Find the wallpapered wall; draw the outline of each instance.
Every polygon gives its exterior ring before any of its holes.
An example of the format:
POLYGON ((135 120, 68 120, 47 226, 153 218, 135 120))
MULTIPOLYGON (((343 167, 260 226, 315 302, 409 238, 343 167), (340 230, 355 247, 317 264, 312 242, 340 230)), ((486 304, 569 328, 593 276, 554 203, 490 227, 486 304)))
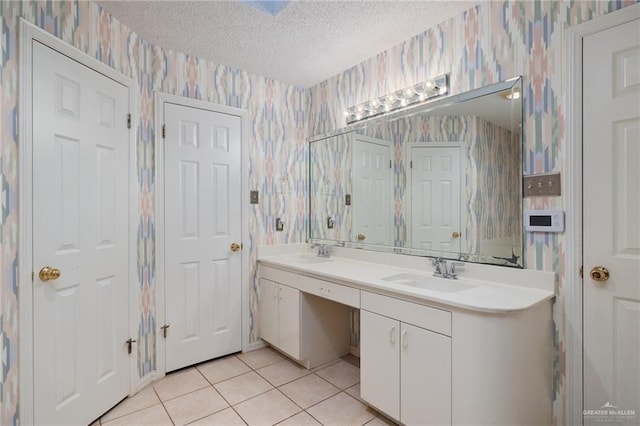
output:
POLYGON ((521 240, 522 218, 520 212, 519 196, 521 191, 520 170, 519 160, 521 156, 520 136, 519 132, 513 132, 479 118, 475 118, 474 123, 475 133, 470 155, 472 159, 471 163, 477 165, 474 193, 470 208, 470 216, 475 218, 474 223, 475 227, 469 229, 474 235, 471 252, 476 252, 480 250, 479 244, 481 240, 501 239, 515 236, 521 240))
MULTIPOLYGON (((250 248, 250 308, 252 325, 257 314, 257 296, 255 278, 255 249, 258 245, 305 241, 306 185, 306 95, 303 89, 153 45, 106 13, 93 1, 1 1, 2 30, 1 91, 1 144, 2 192, 0 318, 2 365, 0 385, 0 425, 17 424, 19 418, 18 391, 18 322, 17 241, 18 215, 17 208, 19 136, 18 131, 18 66, 19 16, 24 18, 135 80, 138 88, 137 158, 140 216, 138 226, 137 266, 139 292, 138 369, 141 377, 156 369, 155 346, 156 312, 155 242, 154 123, 154 95, 157 90, 248 110, 249 188, 260 190, 260 204, 252 206, 248 213, 249 235, 245 242, 250 248), (284 217, 286 231, 276 233, 274 227, 275 216, 284 217), (276 194, 276 185, 283 177, 289 189, 286 194, 276 194)), ((251 341, 257 340, 257 328, 252 327, 251 341)))
POLYGON ((352 186, 353 140, 355 136, 353 132, 348 132, 329 137, 310 144, 310 175, 309 190, 310 196, 309 233, 313 238, 333 240, 352 240, 352 211, 351 206, 346 205, 345 198, 346 194, 353 194, 352 186), (333 228, 329 229, 327 220, 330 216, 334 220, 333 228))
MULTIPOLYGON (((155 369, 155 218, 153 94, 158 90, 249 110, 249 188, 261 190, 261 204, 252 206, 249 215, 249 244, 253 277, 255 269, 255 247, 259 245, 303 241, 306 205, 305 136, 328 132, 342 126, 342 112, 346 107, 436 75, 451 72, 453 94, 518 75, 525 75, 525 173, 562 171, 564 121, 563 102, 564 90, 561 60, 564 28, 636 2, 632 0, 542 2, 538 1, 497 1, 480 5, 307 90, 152 45, 112 17, 91 1, 25 1, 1 1, 0 163, 2 180, 2 208, 0 228, 0 332, 2 372, 0 384, 0 425, 17 424, 19 420, 17 347, 18 343, 17 221, 18 105, 18 29, 20 16, 134 79, 139 87, 137 133, 139 204, 141 213, 138 228, 139 341, 138 368, 141 376, 155 369), (275 233, 273 221, 277 214, 285 218, 285 233, 275 233), (291 190, 284 194, 276 194, 277 181, 283 177, 291 190)), ((527 235, 526 264, 529 268, 557 271, 559 287, 563 286, 564 242, 561 236, 527 235)), ((561 292, 554 307, 556 338, 554 414, 559 424, 563 420, 564 336, 564 303, 561 292)), ((528 207, 561 208, 562 198, 527 199, 528 207)), ((251 320, 255 322, 257 298, 255 280, 251 280, 250 302, 251 320)), ((252 327, 251 341, 256 339, 256 328, 252 327)))
MULTIPOLYGON (((344 112, 348 107, 447 72, 451 73, 451 92, 455 94, 520 75, 524 76, 524 97, 525 107, 523 134, 525 140, 524 169, 525 174, 563 171, 565 114, 564 109, 563 37, 567 28, 632 4, 634 0, 590 1, 516 1, 484 1, 476 7, 420 34, 311 88, 308 132, 312 135, 330 132, 344 125, 344 112)), ((565 240, 562 234, 529 234, 525 238, 525 267, 532 269, 557 272, 558 295, 554 307, 554 423, 564 424, 565 334, 565 303, 562 291, 565 267, 565 240)), ((525 208, 563 208, 563 197, 526 198, 525 208)))

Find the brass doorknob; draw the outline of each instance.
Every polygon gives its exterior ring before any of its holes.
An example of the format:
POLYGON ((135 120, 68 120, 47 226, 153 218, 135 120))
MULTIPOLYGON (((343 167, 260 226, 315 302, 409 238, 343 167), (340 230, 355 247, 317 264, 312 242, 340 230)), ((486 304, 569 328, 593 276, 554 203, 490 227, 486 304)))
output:
POLYGON ((366 238, 364 234, 358 234, 357 236, 357 240, 360 241, 366 240, 364 239, 366 238))
POLYGON ((58 279, 61 275, 61 273, 59 269, 53 268, 46 266, 41 269, 39 273, 39 277, 41 281, 47 281, 54 280, 58 279))
POLYGON ((461 233, 460 233, 456 231, 455 230, 452 234, 453 239, 454 238, 457 238, 461 236, 461 233))
POLYGON ((241 245, 239 244, 234 242, 233 244, 232 242, 230 249, 234 252, 239 251, 241 249, 241 245))
POLYGON ((610 275, 608 270, 605 267, 597 266, 590 271, 590 275, 593 280, 601 282, 606 281, 608 280, 610 275))

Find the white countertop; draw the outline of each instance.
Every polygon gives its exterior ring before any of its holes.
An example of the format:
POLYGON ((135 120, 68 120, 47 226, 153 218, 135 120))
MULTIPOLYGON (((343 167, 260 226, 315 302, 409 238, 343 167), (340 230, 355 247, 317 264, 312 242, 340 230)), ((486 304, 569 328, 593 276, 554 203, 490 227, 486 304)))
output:
POLYGON ((521 311, 554 297, 554 273, 508 268, 490 265, 466 264, 460 271, 456 280, 432 276, 433 270, 431 259, 387 253, 365 252, 361 250, 336 248, 329 259, 318 258, 303 243, 291 245, 261 247, 258 251, 258 261, 262 264, 316 278, 328 280, 366 290, 427 302, 432 302, 448 306, 483 312, 502 313, 521 311), (400 280, 392 281, 383 279, 405 273, 416 278, 425 284, 410 285, 402 284, 400 280), (457 291, 447 291, 452 288, 463 288, 457 291))

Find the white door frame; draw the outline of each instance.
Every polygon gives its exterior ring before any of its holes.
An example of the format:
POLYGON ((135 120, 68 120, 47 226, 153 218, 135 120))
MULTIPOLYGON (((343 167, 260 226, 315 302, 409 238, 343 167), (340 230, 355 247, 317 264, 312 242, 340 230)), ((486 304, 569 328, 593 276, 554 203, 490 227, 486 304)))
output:
POLYGON ((165 141, 162 136, 163 114, 163 103, 169 103, 221 113, 240 117, 241 121, 241 234, 240 241, 243 246, 241 253, 241 272, 242 352, 252 349, 249 344, 249 265, 250 249, 248 227, 249 201, 248 182, 249 176, 248 153, 247 149, 248 139, 248 114, 246 110, 165 93, 156 92, 155 99, 155 124, 156 206, 156 263, 157 303, 156 344, 157 370, 154 379, 166 375, 166 341, 161 335, 161 328, 165 323, 165 252, 164 248, 165 240, 165 215, 164 211, 165 195, 165 189, 164 182, 165 178, 164 161, 165 141))
MULTIPOLYGON (((411 172, 410 162, 412 161, 412 148, 459 148, 460 160, 460 174, 459 178, 460 182, 460 204, 461 208, 460 221, 460 229, 462 234, 460 238, 460 252, 466 245, 466 232, 462 232, 465 228, 467 221, 467 209, 463 208, 463 196, 466 192, 466 188, 462 186, 465 181, 464 176, 467 169, 468 157, 463 150, 465 144, 462 142, 407 142, 405 145, 404 158, 405 170, 405 197, 404 201, 405 221, 407 227, 412 226, 412 198, 406 196, 406 194, 412 194, 412 179, 406 178, 411 172)), ((406 232, 405 247, 412 248, 412 232, 406 232)))
POLYGON ((583 255, 582 237, 583 181, 583 147, 582 122, 583 108, 582 86, 583 82, 583 58, 582 49, 584 37, 640 18, 640 4, 635 4, 567 29, 565 36, 565 57, 566 113, 567 123, 565 135, 566 147, 563 166, 565 173, 563 193, 566 194, 566 215, 569 219, 566 224, 566 259, 565 278, 562 291, 566 314, 565 328, 566 366, 566 399, 565 415, 567 424, 583 424, 583 282, 580 272, 583 255))
MULTIPOLYGON (((19 312, 19 385, 20 419, 22 424, 33 424, 35 407, 34 403, 33 310, 33 255, 32 251, 33 235, 32 231, 33 215, 32 192, 33 156, 33 109, 32 64, 33 42, 39 42, 47 46, 128 88, 129 92, 129 109, 132 123, 137 123, 137 111, 136 107, 137 90, 135 81, 21 18, 20 23, 19 72, 19 138, 18 239, 18 282, 19 296, 18 300, 19 312)), ((128 274, 129 300, 128 311, 130 336, 135 337, 137 333, 137 315, 131 315, 137 309, 136 276, 136 233, 135 225, 138 220, 137 186, 133 180, 136 175, 136 133, 135 128, 129 131, 129 177, 128 274)), ((133 394, 137 391, 139 383, 137 372, 137 359, 132 354, 130 361, 129 393, 133 394)))

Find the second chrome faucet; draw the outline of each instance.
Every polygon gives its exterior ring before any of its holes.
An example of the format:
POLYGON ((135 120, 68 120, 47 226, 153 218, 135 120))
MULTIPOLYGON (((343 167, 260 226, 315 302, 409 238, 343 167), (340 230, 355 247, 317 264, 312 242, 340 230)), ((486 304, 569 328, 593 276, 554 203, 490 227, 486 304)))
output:
POLYGON ((435 268, 433 276, 451 279, 457 279, 456 266, 464 266, 464 263, 456 262, 452 260, 447 261, 447 260, 440 257, 433 259, 433 264, 435 268))

